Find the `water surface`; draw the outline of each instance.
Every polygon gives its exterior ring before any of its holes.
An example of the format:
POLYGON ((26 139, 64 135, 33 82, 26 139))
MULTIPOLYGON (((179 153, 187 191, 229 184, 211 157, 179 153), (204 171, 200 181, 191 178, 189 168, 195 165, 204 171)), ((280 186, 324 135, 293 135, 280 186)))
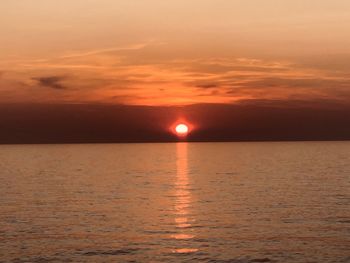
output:
POLYGON ((84 145, 0 145, 0 261, 9 262, 243 262, 350 262, 350 142, 278 142, 272 143, 189 143, 167 144, 106 144, 84 145))

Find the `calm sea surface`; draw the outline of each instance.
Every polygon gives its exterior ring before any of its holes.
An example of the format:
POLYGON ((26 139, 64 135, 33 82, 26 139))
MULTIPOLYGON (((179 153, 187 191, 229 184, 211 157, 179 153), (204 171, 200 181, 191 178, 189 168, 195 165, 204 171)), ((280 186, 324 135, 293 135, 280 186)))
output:
POLYGON ((108 144, 86 145, 26 145, 0 146, 0 262, 226 262, 350 262, 350 142, 277 142, 273 143, 189 143, 167 144, 108 144))

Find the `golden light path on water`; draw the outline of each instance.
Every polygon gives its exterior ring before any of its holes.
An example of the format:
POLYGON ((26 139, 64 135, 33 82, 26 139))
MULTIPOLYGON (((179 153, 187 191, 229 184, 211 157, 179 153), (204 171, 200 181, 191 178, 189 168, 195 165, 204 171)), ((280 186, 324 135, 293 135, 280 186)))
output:
MULTIPOLYGON (((191 215, 190 211, 191 207, 192 199, 190 180, 188 170, 188 158, 187 151, 188 143, 178 143, 176 146, 176 155, 177 159, 176 163, 177 173, 174 187, 175 189, 175 222, 177 230, 177 233, 172 235, 171 237, 177 240, 182 241, 180 240, 187 241, 194 238, 195 236, 191 231, 191 227, 195 219, 191 215)), ((186 246, 187 242, 183 242, 183 246, 174 249, 173 252, 176 253, 190 253, 198 251, 198 249, 186 246)))

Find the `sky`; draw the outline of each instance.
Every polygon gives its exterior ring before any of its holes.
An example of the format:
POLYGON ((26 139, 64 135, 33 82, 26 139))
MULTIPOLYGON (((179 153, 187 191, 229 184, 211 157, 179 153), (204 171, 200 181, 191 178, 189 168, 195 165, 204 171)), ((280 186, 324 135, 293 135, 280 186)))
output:
MULTIPOLYGON (((329 108, 345 109, 350 102, 350 1, 346 0, 185 0, 170 1, 158 0, 59 0, 1 0, 0 8, 0 105, 16 105, 20 108, 29 107, 24 105, 120 105, 135 107, 141 106, 182 109, 197 105, 207 104, 208 109, 216 105, 263 105, 276 108, 292 107, 298 109, 318 106, 320 113, 329 108)), ((140 121, 136 116, 134 122, 140 121)))

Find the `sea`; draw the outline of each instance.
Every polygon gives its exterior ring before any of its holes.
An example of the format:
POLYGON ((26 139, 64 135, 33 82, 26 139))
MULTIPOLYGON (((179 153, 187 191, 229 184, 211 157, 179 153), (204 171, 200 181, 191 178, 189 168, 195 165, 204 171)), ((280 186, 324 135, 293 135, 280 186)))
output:
POLYGON ((293 262, 323 263, 328 262, 350 262, 350 142, 244 142, 222 143, 186 143, 101 144, 13 145, 0 145, 0 262, 208 262, 212 263, 293 262))

